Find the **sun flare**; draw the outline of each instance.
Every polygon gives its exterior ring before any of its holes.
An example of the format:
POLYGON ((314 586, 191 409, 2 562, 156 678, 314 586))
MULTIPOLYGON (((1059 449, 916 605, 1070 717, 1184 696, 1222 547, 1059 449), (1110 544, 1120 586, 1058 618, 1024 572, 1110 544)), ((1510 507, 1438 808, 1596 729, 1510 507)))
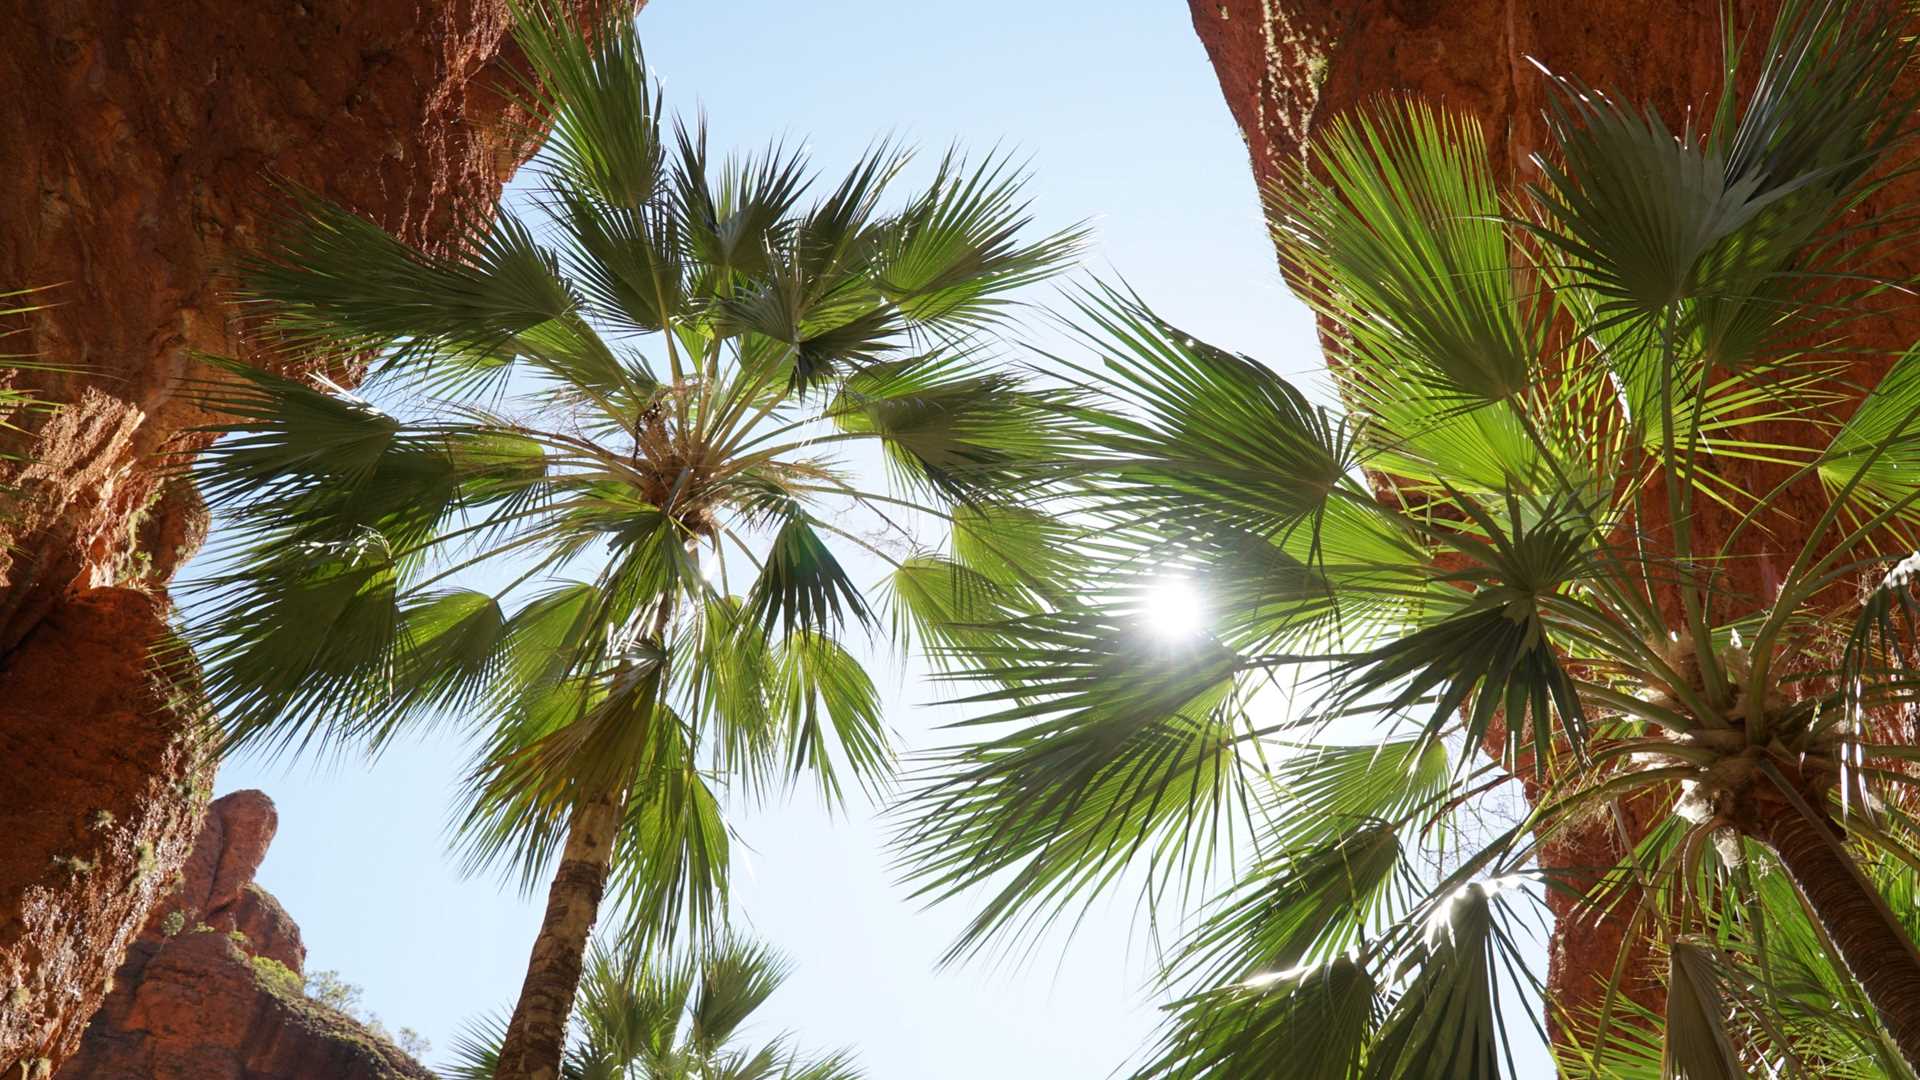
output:
POLYGON ((1201 592, 1191 580, 1183 577, 1167 577, 1153 584, 1144 596, 1141 611, 1146 626, 1159 637, 1170 639, 1190 638, 1200 632, 1205 622, 1205 610, 1201 592))

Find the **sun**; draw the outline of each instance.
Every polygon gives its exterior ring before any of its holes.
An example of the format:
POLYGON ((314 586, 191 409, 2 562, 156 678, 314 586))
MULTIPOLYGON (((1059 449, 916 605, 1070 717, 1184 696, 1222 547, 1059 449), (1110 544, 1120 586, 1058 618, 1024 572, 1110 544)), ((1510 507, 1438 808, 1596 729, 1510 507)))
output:
POLYGON ((1159 579, 1144 594, 1141 612, 1146 627, 1157 636, 1168 639, 1183 639, 1193 637, 1203 629, 1206 615, 1202 594, 1195 584, 1186 577, 1171 576, 1159 579))

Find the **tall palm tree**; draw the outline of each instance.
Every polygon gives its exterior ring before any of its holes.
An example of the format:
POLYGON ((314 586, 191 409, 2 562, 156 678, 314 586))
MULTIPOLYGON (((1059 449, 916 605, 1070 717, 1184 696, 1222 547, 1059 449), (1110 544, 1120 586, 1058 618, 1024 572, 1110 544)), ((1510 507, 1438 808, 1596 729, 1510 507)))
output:
MULTIPOLYGON (((787 962, 761 944, 725 936, 696 958, 627 945, 616 949, 597 944, 592 950, 560 1075, 565 1080, 858 1080, 863 1075, 846 1051, 822 1055, 804 1054, 783 1035, 753 1047, 740 1046, 742 1030, 791 974, 787 962)), ((455 1041, 451 1080, 489 1080, 496 1076, 507 1028, 503 1018, 478 1022, 455 1041)))
POLYGON ((1018 174, 999 158, 974 167, 950 154, 898 208, 884 209, 906 156, 881 145, 818 196, 803 158, 780 146, 714 164, 701 128, 665 122, 632 22, 614 18, 584 29, 538 6, 518 12, 515 34, 532 67, 522 104, 552 131, 537 157, 536 225, 501 207, 440 253, 414 249, 347 211, 304 196, 285 236, 240 275, 281 371, 329 371, 372 356, 371 392, 395 413, 327 384, 230 363, 202 393, 223 438, 192 465, 195 480, 227 522, 215 565, 193 595, 191 627, 210 699, 239 747, 379 749, 398 735, 441 720, 473 736, 478 748, 458 832, 471 865, 515 866, 525 886, 549 880, 546 912, 502 1051, 501 1077, 554 1077, 588 939, 609 888, 641 937, 701 933, 725 897, 728 847, 719 789, 763 793, 783 774, 812 774, 835 797, 847 776, 872 786, 886 777, 891 757, 874 683, 842 636, 887 631, 842 557, 851 550, 894 562, 963 502, 977 519, 1006 457, 1045 448, 1042 402, 985 357, 983 333, 1007 316, 1010 291, 1054 272, 1079 246, 1077 230, 1029 242, 1018 174), (862 483, 884 461, 893 482, 862 483))
POLYGON ((1071 499, 1051 528, 1083 538, 1019 579, 999 578, 958 551, 902 569, 900 594, 939 642, 994 734, 936 757, 903 812, 903 859, 930 897, 990 889, 957 953, 1047 920, 1133 874, 1157 906, 1204 888, 1231 852, 1242 879, 1205 903, 1168 965, 1182 995, 1141 1076, 1464 1077, 1510 1076, 1517 1011, 1537 990, 1522 953, 1539 888, 1579 888, 1535 862, 1540 848, 1576 827, 1616 827, 1629 856, 1583 895, 1632 926, 1596 1015, 1555 1015, 1582 1043, 1565 1049, 1570 1072, 1612 1076, 1842 1075, 1834 1064, 1900 1077, 1920 1061, 1920 960, 1904 905, 1920 855, 1911 738, 1920 470, 1920 354, 1863 357, 1854 329, 1882 303, 1910 302, 1910 283, 1884 280, 1881 258, 1913 237, 1913 205, 1862 222, 1856 208, 1898 171, 1913 134, 1908 25, 1895 4, 1788 4, 1743 95, 1730 39, 1725 92, 1703 122, 1674 134, 1660 118, 1561 76, 1536 183, 1501 192, 1476 126, 1420 104, 1390 104, 1337 125, 1274 195, 1276 237, 1328 335, 1341 410, 1320 406, 1272 370, 1169 326, 1128 293, 1092 289, 1073 318, 1105 363, 1081 368, 1078 383, 1097 403, 1064 417, 1078 464, 1028 476, 1034 495, 1071 499), (1623 992, 1636 949, 1649 940, 1666 966, 1666 1011, 1655 1017, 1623 992), (1768 942, 1815 942, 1828 979, 1791 983, 1768 942), (1198 589, 1211 625, 1182 638, 1163 596, 1198 589), (1769 486, 1747 491, 1718 474, 1732 459, 1765 464, 1769 486), (1507 820, 1473 815, 1518 785, 1507 820), (1831 1010, 1826 1025, 1805 1023, 1809 1001, 1831 1010))

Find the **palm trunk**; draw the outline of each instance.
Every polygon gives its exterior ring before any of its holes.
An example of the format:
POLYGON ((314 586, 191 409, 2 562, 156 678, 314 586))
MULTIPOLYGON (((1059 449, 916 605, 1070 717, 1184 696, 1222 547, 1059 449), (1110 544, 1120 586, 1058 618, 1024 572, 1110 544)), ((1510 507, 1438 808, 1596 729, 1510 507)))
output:
POLYGON ((1909 1064, 1920 1069, 1920 954, 1883 898, 1839 846, 1839 829, 1830 821, 1813 822, 1801 813, 1790 811, 1769 815, 1758 822, 1757 835, 1772 847, 1809 906, 1824 927, 1854 978, 1861 984, 1879 1019, 1909 1064))
POLYGON ((543 922, 533 945, 525 980, 505 1037, 495 1074, 497 1080, 555 1080, 559 1073, 568 1021, 581 975, 589 941, 610 869, 619 816, 614 799, 599 799, 578 806, 571 816, 566 844, 551 885, 543 922))

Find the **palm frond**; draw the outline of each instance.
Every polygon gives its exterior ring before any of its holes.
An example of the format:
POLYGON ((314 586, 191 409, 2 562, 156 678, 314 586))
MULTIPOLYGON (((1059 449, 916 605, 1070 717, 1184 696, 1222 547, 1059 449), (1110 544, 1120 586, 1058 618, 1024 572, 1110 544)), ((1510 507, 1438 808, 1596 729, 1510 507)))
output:
POLYGON ((1834 433, 1818 463, 1818 474, 1830 497, 1848 499, 1860 520, 1889 509, 1906 522, 1920 517, 1920 489, 1912 475, 1920 466, 1920 425, 1914 418, 1920 411, 1920 352, 1909 350, 1893 366, 1834 433))
POLYGON ((469 1020, 455 1033, 450 1051, 452 1062, 441 1067, 443 1074, 451 1080, 494 1080, 499 1062, 500 1051, 506 1037, 509 1017, 505 1012, 493 1012, 469 1020))
POLYGON ((453 242, 453 255, 433 255, 405 244, 362 216, 313 196, 295 192, 293 210, 272 247, 240 266, 244 294, 267 303, 260 326, 288 349, 341 359, 384 353, 392 362, 414 364, 454 381, 503 375, 518 334, 573 317, 578 301, 559 275, 556 257, 536 242, 530 229, 511 214, 500 214, 453 242))
POLYGON ((903 560, 886 582, 886 602, 893 639, 917 648, 952 667, 989 662, 985 655, 1009 656, 1000 649, 1006 641, 996 628, 1003 622, 1035 613, 1023 597, 976 570, 938 555, 919 555, 903 560))
POLYGON ((1403 385, 1416 379, 1435 403, 1459 409, 1506 401, 1531 389, 1537 381, 1543 329, 1524 308, 1516 291, 1515 264, 1483 134, 1473 124, 1417 103, 1336 120, 1318 142, 1315 160, 1327 178, 1299 166, 1285 172, 1270 201, 1276 242, 1298 270, 1299 290, 1308 303, 1343 329, 1336 344, 1340 361, 1364 381, 1378 379, 1403 385))
POLYGON ((667 940, 680 934, 702 935, 725 919, 731 870, 731 839, 719 797, 694 761, 663 763, 632 793, 620 832, 609 891, 628 933, 643 940, 667 940))
POLYGON ((865 627, 874 619, 863 595, 805 514, 795 514, 782 525, 745 600, 745 618, 767 629, 790 635, 797 631, 835 632, 851 620, 865 627))
POLYGON ((1378 984, 1365 965, 1342 955, 1321 966, 1274 973, 1241 985, 1191 996, 1176 1004, 1152 1059, 1133 1074, 1135 1080, 1224 1080, 1249 1074, 1296 1077, 1300 1080, 1356 1080, 1362 1075, 1367 1048, 1381 1009, 1378 984))
POLYGON ((697 989, 691 1006, 688 1041, 700 1055, 714 1056, 779 988, 791 970, 788 964, 767 945, 730 936, 701 956, 697 989))
POLYGON ((1411 878, 1397 828, 1374 820, 1354 825, 1318 847, 1288 850, 1260 861, 1209 912, 1198 929, 1182 945, 1178 970, 1206 985, 1226 985, 1270 972, 1311 966, 1343 953, 1410 906, 1411 878))
POLYGON ((902 860, 926 896, 947 897, 992 879, 1004 881, 953 951, 977 948, 993 933, 1022 916, 1046 918, 1116 878, 1143 852, 1167 873, 1194 873, 1224 842, 1240 799, 1240 706, 1234 689, 1240 658, 1210 643, 1167 647, 1153 640, 1133 620, 1086 611, 1028 618, 996 629, 1006 646, 967 646, 988 663, 958 676, 1002 683, 969 699, 999 709, 968 726, 1025 722, 1017 730, 943 752, 931 761, 908 806, 914 818, 901 829, 902 860))
POLYGON ((1135 297, 1104 286, 1074 299, 1087 324, 1086 340, 1104 359, 1110 390, 1122 409, 1087 414, 1090 466, 1103 472, 1095 504, 1142 518, 1206 515, 1205 520, 1269 536, 1321 510, 1334 490, 1347 482, 1355 464, 1351 431, 1327 409, 1314 407, 1292 384, 1251 360, 1207 344, 1163 321, 1135 297))
POLYGON ((951 547, 953 562, 1014 595, 1056 602, 1073 591, 1091 568, 1082 547, 1088 542, 1087 529, 1033 507, 999 502, 979 502, 955 507, 952 518, 951 547))
POLYGON ((1481 745, 1497 717, 1503 717, 1512 762, 1524 745, 1538 771, 1552 759, 1555 735, 1564 737, 1577 753, 1586 738, 1586 710, 1545 622, 1543 603, 1572 579, 1594 571, 1582 535, 1551 510, 1529 523, 1517 499, 1509 497, 1505 523, 1474 507, 1471 511, 1488 539, 1449 535, 1444 539, 1468 564, 1458 573, 1436 575, 1437 580, 1474 583, 1473 598, 1429 625, 1390 640, 1335 667, 1336 700, 1352 706, 1380 696, 1389 713, 1432 704, 1423 726, 1427 738, 1435 739, 1465 705, 1464 733, 1469 745, 1481 745))
POLYGON ((517 98, 545 135, 536 164, 575 190, 589 192, 614 207, 637 208, 656 199, 666 178, 658 87, 649 76, 637 30, 630 18, 595 19, 591 41, 583 27, 548 0, 513 0, 513 35, 530 65, 517 98))
POLYGON ((771 697, 777 715, 785 720, 794 776, 810 770, 818 777, 824 794, 837 799, 841 794, 840 773, 843 766, 870 793, 891 774, 893 756, 878 691, 861 663, 838 642, 819 631, 797 630, 780 641, 772 659, 771 697))
POLYGON ((1368 1058, 1368 1075, 1397 1080, 1438 1074, 1470 1080, 1493 1080, 1517 1077, 1512 1047, 1529 1024, 1542 1035, 1539 1022, 1529 1011, 1525 1023, 1511 1014, 1534 987, 1522 956, 1524 930, 1512 905, 1513 892, 1475 881, 1460 888, 1433 914, 1427 937, 1402 961, 1401 970, 1413 975, 1387 1012, 1368 1058))
POLYGON ((901 213, 881 226, 876 246, 876 282, 882 294, 914 324, 971 327, 993 322, 1003 314, 1011 291, 1052 276, 1071 263, 1089 236, 1086 227, 1071 228, 1033 242, 1020 241, 1033 224, 1021 195, 1026 179, 1005 157, 989 156, 973 167, 951 150, 942 160, 928 189, 901 213))
POLYGON ((845 378, 827 411, 842 431, 878 437, 895 475, 909 490, 923 489, 943 499, 964 503, 1013 497, 1064 456, 1072 425, 1059 395, 1030 391, 1008 373, 987 371, 955 354, 935 355, 868 365, 845 378))
POLYGON ((1675 942, 1671 947, 1671 965, 1668 973, 1666 1026, 1664 1034, 1664 1075, 1679 1080, 1738 1080, 1748 1074, 1729 1031, 1730 1008, 1721 989, 1722 975, 1717 971, 1710 951, 1688 942, 1675 942))

